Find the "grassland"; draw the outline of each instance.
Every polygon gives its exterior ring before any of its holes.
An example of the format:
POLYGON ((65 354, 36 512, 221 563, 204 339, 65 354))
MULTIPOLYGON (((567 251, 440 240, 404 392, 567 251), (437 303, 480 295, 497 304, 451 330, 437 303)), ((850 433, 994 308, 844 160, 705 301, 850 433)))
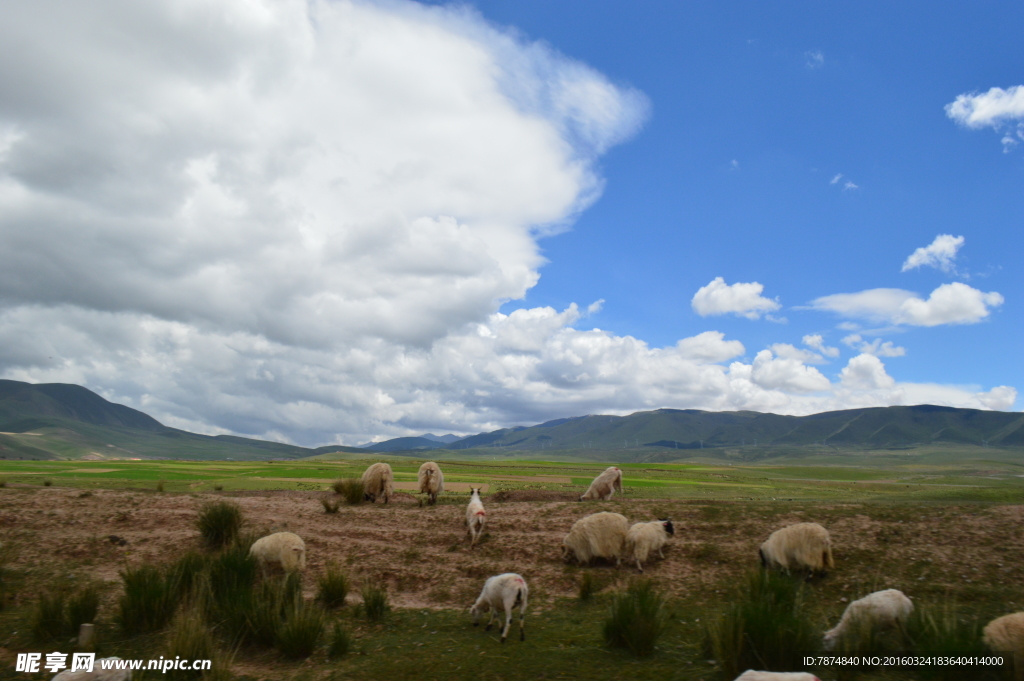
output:
MULTIPOLYGON (((756 546, 775 528, 805 519, 823 523, 832 534, 838 566, 827 578, 806 583, 806 615, 822 631, 836 622, 847 602, 878 588, 901 588, 922 608, 953 608, 961 621, 981 623, 1024 607, 1024 469, 1018 454, 994 449, 964 454, 939 446, 928 450, 866 452, 747 462, 725 458, 690 459, 681 463, 625 463, 625 493, 612 501, 580 504, 572 501, 607 463, 579 462, 577 451, 554 452, 560 461, 440 458, 449 485, 486 484, 490 527, 485 542, 470 552, 461 525, 466 495, 458 490, 445 493, 436 507, 423 507, 412 494, 402 493, 389 505, 342 507, 338 514, 325 514, 319 504, 334 479, 359 475, 371 461, 389 460, 399 485, 413 483, 420 459, 342 453, 289 462, 106 461, 0 461, 0 542, 0 587, 0 681, 31 678, 12 671, 15 652, 71 651, 71 643, 33 641, 28 634, 33 607, 43 589, 99 581, 103 596, 98 620, 100 653, 150 659, 164 652, 166 634, 126 635, 114 624, 120 569, 144 562, 166 565, 188 548, 201 548, 193 521, 203 502, 225 497, 242 506, 251 531, 290 530, 307 540, 306 598, 313 599, 316 578, 331 560, 342 564, 355 587, 346 606, 329 614, 354 637, 350 653, 329 660, 325 641, 308 661, 288 661, 272 650, 222 647, 234 656, 233 672, 240 681, 473 678, 488 681, 543 678, 728 680, 703 647, 706 625, 729 603, 742 576, 756 567, 756 546), (664 560, 651 563, 646 574, 667 597, 668 626, 652 658, 638 659, 603 645, 600 631, 613 597, 637 577, 635 569, 604 564, 586 568, 562 564, 557 547, 574 520, 598 510, 621 512, 633 521, 670 516, 678 529, 664 560), (473 628, 466 613, 486 577, 505 571, 521 572, 532 586, 526 640, 498 644, 496 633, 473 628), (383 622, 370 622, 359 611, 358 589, 363 584, 386 586, 394 608, 383 622), (584 573, 592 574, 600 589, 592 600, 581 602, 575 596, 584 573), (127 540, 126 548, 107 541, 108 534, 127 540)), ((926 679, 918 671, 867 669, 845 677, 874 681, 926 679)), ((838 679, 836 669, 816 670, 825 681, 838 679)), ((971 670, 960 670, 959 680, 972 681, 971 670)))

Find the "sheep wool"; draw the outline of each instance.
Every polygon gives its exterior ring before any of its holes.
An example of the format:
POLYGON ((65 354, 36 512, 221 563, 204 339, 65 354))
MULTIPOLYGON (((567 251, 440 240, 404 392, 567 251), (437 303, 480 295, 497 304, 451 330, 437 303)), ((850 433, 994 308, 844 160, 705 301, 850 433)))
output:
POLYGON ((778 567, 788 572, 795 569, 802 569, 823 573, 829 568, 835 568, 828 530, 816 523, 798 523, 777 530, 762 544, 759 551, 761 562, 764 567, 778 567))
POLYGON ((435 504, 439 494, 443 493, 444 489, 444 478, 441 470, 437 463, 433 462, 426 462, 419 468, 417 476, 419 492, 427 495, 429 504, 435 504))
POLYGON ((615 559, 617 567, 620 563, 629 527, 628 520, 619 513, 599 512, 585 517, 577 521, 563 541, 562 553, 563 559, 567 562, 573 558, 582 564, 588 563, 594 558, 615 559))
POLYGON ((837 626, 825 633, 824 638, 825 649, 832 650, 837 642, 858 626, 876 630, 896 627, 904 625, 914 609, 912 601, 902 592, 896 589, 888 589, 872 593, 849 604, 845 610, 837 626))
POLYGON ((986 625, 983 631, 983 641, 992 651, 1012 655, 1014 672, 1014 681, 1024 681, 1024 611, 997 618, 986 625))
POLYGON ((615 491, 622 492, 622 471, 617 467, 613 466, 608 468, 593 480, 586 493, 579 497, 579 501, 592 500, 596 499, 605 500, 610 500, 615 491))
POLYGON ((662 550, 669 537, 674 535, 674 527, 670 519, 661 519, 644 523, 637 523, 630 527, 626 536, 625 554, 635 562, 640 572, 643 572, 642 563, 646 561, 652 552, 657 551, 660 558, 665 559, 662 550))
POLYGON ((306 565, 305 546, 303 541, 298 535, 288 532, 279 532, 261 538, 252 544, 249 552, 259 563, 263 569, 271 567, 278 567, 286 572, 300 571, 305 570, 306 565))
POLYGON ((480 595, 471 609, 474 626, 478 626, 481 613, 489 610, 490 616, 485 630, 489 631, 492 625, 495 614, 499 609, 503 609, 505 614, 505 622, 501 636, 501 643, 505 642, 511 624, 513 608, 519 606, 520 641, 525 641, 524 620, 528 597, 528 587, 523 577, 515 573, 505 573, 487 579, 480 595))
POLYGON ((733 681, 822 681, 812 674, 804 672, 778 672, 747 670, 733 681))
POLYGON ((51 681, 131 681, 132 675, 131 670, 125 669, 102 669, 102 664, 105 660, 109 661, 121 659, 117 657, 112 657, 101 659, 94 659, 93 672, 64 670, 53 677, 51 681))
POLYGON ((393 492, 393 471, 388 463, 375 463, 368 467, 361 477, 364 487, 364 498, 373 504, 378 497, 382 497, 386 505, 393 492))

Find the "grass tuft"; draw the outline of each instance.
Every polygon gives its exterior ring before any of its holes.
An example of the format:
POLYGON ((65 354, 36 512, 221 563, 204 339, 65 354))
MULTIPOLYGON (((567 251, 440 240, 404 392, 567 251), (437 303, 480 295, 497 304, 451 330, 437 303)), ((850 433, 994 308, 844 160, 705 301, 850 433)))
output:
POLYGON ((580 601, 589 601, 599 589, 595 579, 590 571, 584 571, 578 585, 578 597, 580 601))
POLYGON ((367 585, 360 591, 363 599, 363 607, 364 613, 367 619, 375 622, 383 620, 390 610, 386 588, 367 585))
POLYGON ((48 487, 52 486, 53 482, 50 480, 48 479, 43 481, 43 485, 47 487, 48 487))
POLYGON ((77 635, 81 625, 85 623, 94 623, 98 613, 100 600, 99 589, 95 584, 90 584, 71 595, 67 601, 66 620, 69 634, 77 635))
POLYGON ((296 598, 288 610, 285 621, 279 625, 276 643, 278 650, 286 657, 294 659, 302 659, 310 656, 316 648, 325 628, 326 618, 324 611, 320 607, 313 605, 305 605, 300 598, 296 598))
POLYGON ((328 514, 337 514, 340 508, 341 501, 330 502, 332 500, 325 498, 321 498, 321 503, 324 509, 324 512, 328 514))
POLYGON ((68 630, 65 617, 66 595, 61 591, 42 592, 32 614, 31 625, 31 634, 33 639, 38 642, 44 642, 63 638, 68 630))
POLYGON ((603 629, 605 641, 609 646, 626 648, 638 657, 645 657, 653 654, 657 640, 665 629, 666 619, 663 613, 664 599, 651 582, 646 580, 641 580, 630 585, 626 592, 616 597, 603 629))
POLYGON ((206 504, 200 510, 196 522, 196 526, 205 542, 213 548, 219 548, 230 543, 238 536, 243 520, 242 511, 238 505, 227 501, 220 501, 206 504))
POLYGON ((124 587, 124 593, 119 600, 118 611, 115 618, 122 630, 128 634, 144 633, 164 628, 170 621, 174 614, 178 601, 173 584, 159 567, 148 564, 143 564, 135 568, 129 567, 120 572, 124 587))
POLYGON ((169 670, 165 677, 171 681, 183 681, 197 679, 209 679, 215 673, 223 668, 223 660, 216 647, 209 627, 197 609, 188 609, 178 614, 173 620, 167 639, 166 658, 171 659, 178 657, 184 660, 211 660, 211 670, 206 672, 198 670, 169 670))
POLYGON ((159 480, 156 486, 156 491, 162 493, 165 491, 165 481, 161 479, 162 480, 159 480))
POLYGON ((327 655, 331 658, 338 658, 348 653, 351 649, 351 637, 349 633, 340 622, 336 622, 331 632, 327 655))
MULTIPOLYGON (((917 603, 907 625, 907 636, 911 641, 914 654, 922 656, 984 656, 991 655, 982 642, 982 623, 976 619, 961 616, 956 601, 948 599, 942 604, 917 603)), ((946 681, 955 681, 964 677, 964 669, 953 666, 925 666, 917 669, 922 679, 946 681)), ((999 679, 996 669, 983 669, 977 666, 971 674, 987 671, 989 676, 978 676, 978 679, 999 679)))
POLYGON ((341 496, 345 503, 349 505, 357 505, 363 503, 365 490, 362 480, 358 478, 338 479, 332 484, 332 488, 337 494, 341 496))
POLYGON ((349 590, 349 581, 346 575, 335 562, 329 562, 324 573, 318 578, 318 592, 317 599, 327 608, 343 607, 349 590))

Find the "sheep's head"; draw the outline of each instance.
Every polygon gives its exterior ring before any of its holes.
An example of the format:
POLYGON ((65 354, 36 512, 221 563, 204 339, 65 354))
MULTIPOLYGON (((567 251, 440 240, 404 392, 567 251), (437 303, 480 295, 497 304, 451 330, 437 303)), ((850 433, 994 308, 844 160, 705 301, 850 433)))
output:
POLYGON ((670 518, 663 519, 659 519, 668 535, 674 536, 674 527, 670 518))

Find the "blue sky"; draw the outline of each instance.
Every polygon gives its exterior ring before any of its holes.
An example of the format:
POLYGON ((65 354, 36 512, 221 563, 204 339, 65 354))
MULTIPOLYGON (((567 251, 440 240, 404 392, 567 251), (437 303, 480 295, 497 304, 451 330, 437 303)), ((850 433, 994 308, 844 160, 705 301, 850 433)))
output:
POLYGON ((132 2, 99 0, 86 6, 43 0, 7 12, 0 28, 0 378, 78 383, 180 428, 207 433, 231 433, 311 445, 363 442, 426 432, 468 433, 589 413, 625 413, 663 407, 803 414, 842 408, 927 403, 986 409, 1021 410, 1020 313, 1024 159, 1024 82, 1019 35, 1021 3, 928 4, 483 2, 456 5, 392 0, 132 2))

